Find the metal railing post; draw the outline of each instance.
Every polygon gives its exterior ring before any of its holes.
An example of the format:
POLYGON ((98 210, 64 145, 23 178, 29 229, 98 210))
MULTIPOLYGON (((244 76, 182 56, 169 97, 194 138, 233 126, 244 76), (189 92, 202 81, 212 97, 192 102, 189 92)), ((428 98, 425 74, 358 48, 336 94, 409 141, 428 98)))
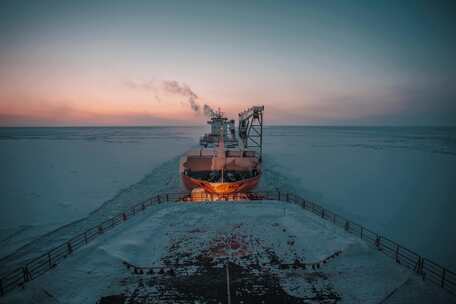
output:
POLYGON ((426 274, 424 270, 424 263, 425 261, 423 257, 421 260, 421 264, 422 278, 424 282, 426 275, 426 274))
POLYGON ((380 236, 378 235, 376 236, 375 245, 378 250, 381 250, 380 245, 380 236))
POLYGON ((30 281, 32 278, 31 273, 29 271, 27 266, 26 266, 22 268, 23 272, 23 277, 24 283, 30 281))
POLYGON ((399 246, 400 248, 399 244, 396 244, 396 248, 395 257, 396 263, 400 263, 399 258, 399 250, 400 250, 399 246))
POLYGON ((423 276, 424 274, 424 259, 425 258, 421 257, 420 266, 420 272, 423 276))
POLYGON ((444 268, 442 270, 441 281, 441 285, 442 289, 444 287, 446 272, 446 268, 444 268))
POLYGON ((418 256, 418 259, 415 266, 415 271, 418 273, 416 274, 420 274, 421 260, 421 256, 418 256))

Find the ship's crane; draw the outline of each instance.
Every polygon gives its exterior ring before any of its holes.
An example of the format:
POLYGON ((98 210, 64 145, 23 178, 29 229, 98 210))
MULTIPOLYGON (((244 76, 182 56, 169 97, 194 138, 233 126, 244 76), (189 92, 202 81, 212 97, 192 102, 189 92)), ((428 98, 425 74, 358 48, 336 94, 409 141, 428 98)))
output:
POLYGON ((263 128, 263 116, 264 106, 254 106, 239 114, 239 121, 238 132, 241 143, 244 149, 249 148, 253 148, 258 152, 260 162, 262 159, 262 144, 263 138, 262 134, 263 128))

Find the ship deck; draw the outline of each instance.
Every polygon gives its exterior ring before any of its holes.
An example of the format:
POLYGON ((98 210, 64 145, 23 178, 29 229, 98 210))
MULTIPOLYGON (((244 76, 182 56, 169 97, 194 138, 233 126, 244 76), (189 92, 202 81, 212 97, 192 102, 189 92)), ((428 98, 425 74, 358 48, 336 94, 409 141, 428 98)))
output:
POLYGON ((182 203, 171 203, 152 206, 144 213, 115 228, 110 233, 100 237, 48 273, 28 283, 25 289, 8 295, 4 303, 26 303, 29 298, 44 303, 64 302, 69 303, 210 303, 248 303, 426 303, 449 303, 454 299, 438 288, 429 284, 381 253, 367 246, 363 241, 296 205, 271 201, 241 202, 237 203, 229 202, 204 204, 182 203))

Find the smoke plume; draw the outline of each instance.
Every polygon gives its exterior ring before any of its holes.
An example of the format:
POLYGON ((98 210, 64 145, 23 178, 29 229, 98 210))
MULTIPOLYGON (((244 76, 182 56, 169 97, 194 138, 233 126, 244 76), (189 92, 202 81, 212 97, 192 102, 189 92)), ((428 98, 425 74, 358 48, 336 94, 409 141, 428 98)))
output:
POLYGON ((163 89, 166 91, 170 93, 183 96, 188 98, 188 100, 187 101, 193 111, 197 113, 200 112, 200 107, 199 103, 195 100, 199 97, 185 84, 179 84, 179 82, 175 81, 171 80, 173 81, 162 81, 163 89))
MULTIPOLYGON (((125 82, 126 86, 132 89, 136 89, 149 90, 154 92, 155 100, 160 104, 162 100, 159 95, 159 92, 167 92, 165 93, 181 96, 186 98, 186 102, 190 107, 193 112, 198 113, 202 113, 208 117, 212 117, 216 113, 209 105, 205 104, 202 107, 198 101, 199 98, 197 94, 187 85, 174 80, 166 80, 158 82, 155 81, 149 81, 143 82, 129 81, 125 82)), ((185 105, 185 102, 180 102, 184 105, 185 105)))
POLYGON ((215 116, 215 112, 209 105, 205 104, 204 103, 203 110, 204 115, 208 116, 209 117, 215 116))

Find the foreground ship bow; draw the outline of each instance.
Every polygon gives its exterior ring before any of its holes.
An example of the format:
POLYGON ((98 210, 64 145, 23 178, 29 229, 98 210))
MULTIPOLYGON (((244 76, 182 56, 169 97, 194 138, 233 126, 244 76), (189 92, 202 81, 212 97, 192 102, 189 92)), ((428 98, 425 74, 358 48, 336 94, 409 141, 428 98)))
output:
POLYGON ((180 173, 184 185, 188 190, 205 192, 215 194, 228 194, 240 192, 246 192, 256 187, 261 175, 261 162, 262 146, 263 106, 255 106, 239 114, 238 138, 235 131, 234 120, 229 120, 220 112, 214 113, 208 123, 211 127, 211 133, 203 135, 200 142, 201 148, 190 151, 183 156, 180 162, 180 173))

